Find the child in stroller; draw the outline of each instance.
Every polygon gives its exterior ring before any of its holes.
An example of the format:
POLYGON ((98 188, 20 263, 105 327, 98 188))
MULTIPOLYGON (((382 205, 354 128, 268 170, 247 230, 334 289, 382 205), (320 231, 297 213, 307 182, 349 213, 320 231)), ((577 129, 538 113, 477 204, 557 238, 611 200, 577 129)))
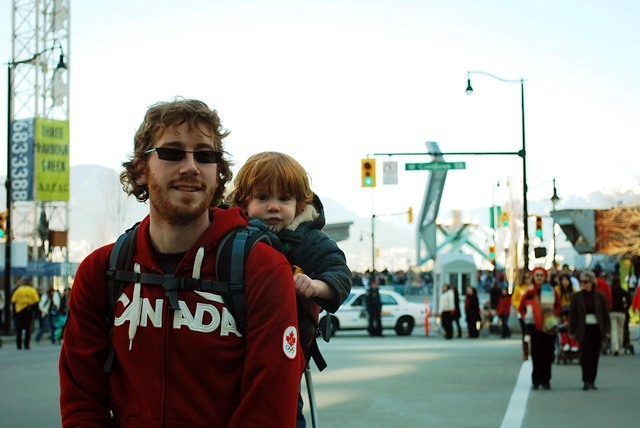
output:
POLYGON ((558 325, 558 334, 556 358, 558 365, 561 361, 565 364, 579 357, 579 345, 577 341, 568 335, 568 323, 569 315, 568 310, 563 310, 560 322, 558 325))

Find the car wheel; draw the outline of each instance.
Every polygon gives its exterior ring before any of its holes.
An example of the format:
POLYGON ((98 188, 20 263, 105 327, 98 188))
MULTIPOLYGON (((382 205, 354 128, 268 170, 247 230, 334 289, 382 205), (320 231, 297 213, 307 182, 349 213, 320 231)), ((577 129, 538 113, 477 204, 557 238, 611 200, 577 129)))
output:
POLYGON ((330 336, 333 337, 338 329, 338 322, 337 318, 330 316, 326 316, 322 318, 321 318, 319 322, 319 327, 321 331, 325 331, 328 318, 330 318, 331 325, 330 326, 330 336))
POLYGON ((402 336, 406 336, 411 334, 413 330, 414 326, 414 319, 408 316, 402 316, 397 322, 395 328, 397 335, 402 336))

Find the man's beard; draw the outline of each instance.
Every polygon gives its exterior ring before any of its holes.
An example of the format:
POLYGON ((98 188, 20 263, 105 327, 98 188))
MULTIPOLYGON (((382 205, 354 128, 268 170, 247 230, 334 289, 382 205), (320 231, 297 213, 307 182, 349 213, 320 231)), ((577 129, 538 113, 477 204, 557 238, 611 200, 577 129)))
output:
MULTIPOLYGON (((205 189, 205 197, 196 203, 185 198, 182 202, 171 199, 168 195, 169 190, 158 183, 153 174, 150 174, 148 183, 150 196, 149 200, 159 217, 171 225, 181 226, 190 224, 199 218, 203 213, 208 211, 215 192, 215 186, 208 186, 202 180, 196 179, 192 179, 192 184, 196 184, 200 187, 205 189)), ((186 183, 183 179, 179 183, 186 183)), ((172 183, 165 185, 171 187, 172 183)))

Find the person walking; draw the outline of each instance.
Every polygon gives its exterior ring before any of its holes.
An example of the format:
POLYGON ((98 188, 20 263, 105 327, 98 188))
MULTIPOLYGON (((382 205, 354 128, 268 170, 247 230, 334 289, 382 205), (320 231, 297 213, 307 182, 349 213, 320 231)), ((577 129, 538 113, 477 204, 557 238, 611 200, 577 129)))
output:
MULTIPOLYGON (((636 314, 640 314, 640 287, 636 287, 634 295, 631 304, 632 311, 636 313, 636 314)), ((640 328, 638 328, 637 331, 637 335, 636 339, 639 343, 640 341, 640 328)))
POLYGON ((4 314, 5 298, 4 289, 0 290, 0 331, 4 331, 5 330, 4 325, 4 314))
POLYGON ((465 316, 467 325, 468 337, 471 338, 478 338, 479 336, 478 324, 481 320, 481 312, 476 287, 468 286, 465 293, 465 316))
POLYGON ((457 331, 457 337, 460 338, 462 337, 462 332, 460 324, 461 313, 460 306, 460 301, 459 292, 457 286, 451 286, 452 290, 454 294, 454 314, 453 323, 456 327, 457 331))
POLYGON ((496 310, 499 301, 501 296, 501 290, 497 277, 492 281, 492 282, 489 289, 490 300, 489 301, 492 312, 496 310))
POLYGON ((561 302, 563 310, 568 312, 570 306, 571 296, 575 291, 572 284, 570 275, 563 272, 560 276, 559 283, 556 288, 560 297, 561 302))
POLYGON ((577 277, 573 275, 573 273, 568 264, 563 264, 560 273, 562 275, 566 275, 568 276, 572 286, 573 292, 576 292, 580 290, 580 287, 579 282, 577 277))
POLYGON ((383 336, 381 317, 382 305, 378 287, 378 276, 374 274, 371 278, 369 286, 365 298, 365 303, 368 316, 368 331, 371 336, 383 336))
POLYGON ((15 318, 16 342, 17 349, 30 349, 30 342, 34 309, 40 300, 38 293, 32 285, 25 283, 16 288, 12 294, 11 301, 15 318), (23 338, 23 331, 24 333, 24 341, 23 338))
POLYGON ((453 320, 455 312, 455 307, 454 292, 449 284, 443 284, 442 289, 442 294, 440 297, 439 305, 441 320, 441 325, 445 332, 445 339, 453 339, 453 320))
POLYGON ((597 389, 595 382, 597 375, 599 358, 603 337, 610 337, 610 319, 606 297, 600 292, 596 290, 597 284, 596 274, 588 270, 582 272, 579 279, 581 287, 580 291, 572 296, 570 309, 569 334, 578 341, 581 350, 580 361, 582 372, 583 390, 593 390, 597 389))
POLYGON ((300 377, 304 369, 304 359, 299 342, 295 288, 291 266, 283 254, 264 242, 255 243, 246 258, 244 266, 244 330, 240 331, 233 311, 226 306, 224 296, 215 288, 201 289, 189 286, 217 280, 216 251, 229 233, 249 226, 240 208, 221 209, 217 207, 232 176, 223 140, 229 133, 221 126, 219 115, 200 100, 179 99, 150 106, 135 136, 133 150, 120 176, 124 191, 149 205, 149 213, 138 226, 132 251, 130 279, 123 280, 111 319, 109 308, 114 303, 109 294, 106 274, 113 243, 95 250, 79 265, 68 303, 69 312, 59 362, 62 427, 87 426, 294 427, 296 419, 300 377), (168 278, 163 286, 145 283, 150 276, 168 278), (115 357, 108 374, 104 372, 111 351, 115 357))
POLYGON ((617 274, 613 276, 611 285, 612 305, 610 313, 611 335, 611 350, 613 356, 618 356, 620 351, 624 349, 623 345, 624 341, 625 324, 629 306, 629 296, 626 290, 623 289, 620 282, 620 278, 617 274))
POLYGON ((557 326, 562 307, 558 293, 547 281, 547 271, 541 267, 537 267, 532 270, 533 283, 521 300, 519 311, 524 321, 526 330, 525 341, 530 342, 529 349, 531 356, 533 368, 532 373, 532 387, 535 391, 541 387, 546 390, 551 389, 550 381, 551 377, 551 368, 554 358, 555 344, 557 337, 557 326), (555 317, 555 332, 552 324, 555 317))
POLYGON ((55 317, 57 316, 60 309, 60 295, 53 287, 49 287, 46 292, 42 295, 38 305, 40 322, 40 328, 35 339, 38 344, 41 338, 46 331, 50 332, 50 338, 52 345, 57 343, 55 332, 55 317))
POLYGON ((531 276, 529 272, 522 272, 519 277, 521 279, 514 288, 511 297, 511 303, 514 308, 520 328, 522 341, 521 346, 522 348, 523 360, 527 360, 529 357, 529 345, 528 341, 525 341, 525 332, 526 334, 525 324, 522 316, 519 311, 520 304, 523 296, 526 294, 527 290, 531 285, 531 276))
POLYGON ((508 289, 504 288, 502 290, 502 295, 498 303, 496 310, 496 312, 500 319, 501 325, 501 338, 511 338, 511 331, 508 324, 511 308, 511 297, 508 293, 508 289))
POLYGON ((596 264, 593 271, 596 277, 597 285, 596 290, 604 294, 607 300, 608 308, 610 311, 612 306, 611 286, 605 277, 606 273, 605 272, 600 264, 596 264))

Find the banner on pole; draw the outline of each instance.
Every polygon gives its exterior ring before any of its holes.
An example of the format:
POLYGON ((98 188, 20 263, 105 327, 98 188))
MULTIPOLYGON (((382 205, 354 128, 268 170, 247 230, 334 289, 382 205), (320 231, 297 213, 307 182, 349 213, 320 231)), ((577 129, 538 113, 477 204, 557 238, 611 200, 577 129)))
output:
POLYGON ((12 121, 10 125, 8 154, 11 171, 10 188, 9 195, 10 201, 33 201, 34 165, 34 119, 24 119, 12 121))
POLYGON ((34 151, 35 165, 35 179, 36 199, 40 201, 69 201, 70 178, 69 157, 69 121, 64 121, 35 118, 35 147, 34 151))

